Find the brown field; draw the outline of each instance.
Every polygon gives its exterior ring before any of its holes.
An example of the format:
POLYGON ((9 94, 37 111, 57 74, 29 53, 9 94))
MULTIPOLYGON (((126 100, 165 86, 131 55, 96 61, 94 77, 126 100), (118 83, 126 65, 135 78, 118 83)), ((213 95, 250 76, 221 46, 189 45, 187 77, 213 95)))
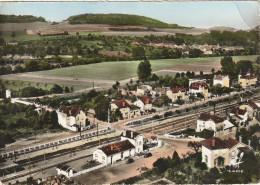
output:
POLYGON ((104 56, 130 56, 132 55, 127 53, 124 51, 107 51, 101 50, 103 51, 99 51, 98 53, 104 56))
POLYGON ((188 64, 184 64, 176 66, 169 68, 170 70, 179 71, 189 71, 200 72, 202 70, 204 72, 211 72, 211 69, 214 68, 215 70, 215 72, 219 70, 221 70, 221 66, 220 62, 196 62, 198 63, 188 64))

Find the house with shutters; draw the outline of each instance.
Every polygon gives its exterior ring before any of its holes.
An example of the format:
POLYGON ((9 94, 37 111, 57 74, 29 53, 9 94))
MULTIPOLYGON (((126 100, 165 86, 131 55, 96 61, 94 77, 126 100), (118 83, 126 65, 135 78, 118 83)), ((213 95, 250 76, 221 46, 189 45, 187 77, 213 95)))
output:
POLYGON ((256 85, 258 81, 257 78, 257 74, 250 71, 250 70, 245 74, 244 74, 240 72, 240 74, 238 76, 238 82, 241 87, 245 89, 251 86, 252 86, 256 85))
POLYGON ((248 145, 242 143, 242 139, 240 137, 239 141, 229 137, 229 138, 223 140, 217 137, 214 137, 201 141, 202 147, 202 162, 205 162, 209 169, 210 168, 214 168, 214 167, 218 168, 222 168, 226 166, 230 166, 239 167, 239 164, 243 163, 242 159, 245 152, 249 152, 253 149, 250 146, 250 140, 248 144, 248 145))
POLYGON ((140 108, 141 112, 145 113, 149 113, 152 109, 152 102, 151 98, 145 95, 141 97, 141 98, 134 102, 134 106, 135 105, 140 108))
POLYGON ((121 112, 123 119, 135 118, 136 117, 141 116, 141 111, 139 107, 135 105, 124 99, 119 99, 121 100, 116 100, 112 101, 111 106, 110 104, 110 108, 112 112, 117 110, 117 109, 121 112))
POLYGON ((123 160, 135 155, 135 154, 143 152, 143 135, 136 132, 131 131, 127 130, 123 130, 123 133, 119 136, 121 136, 121 141, 106 145, 96 149, 93 153, 93 159, 99 162, 107 165, 115 163, 115 162, 123 160))
POLYGON ((185 101, 187 101, 189 98, 187 94, 186 93, 186 89, 183 87, 174 87, 176 88, 171 88, 167 91, 166 96, 167 94, 168 98, 172 100, 172 102, 174 102, 179 99, 181 99, 185 101))
POLYGON ((208 98, 209 96, 209 84, 205 83, 207 82, 202 81, 198 81, 196 82, 192 82, 189 87, 189 93, 191 94, 195 94, 193 95, 199 94, 197 93, 203 94, 204 98, 208 98))
POLYGON ((203 131, 205 129, 214 131, 214 136, 221 137, 225 137, 226 135, 235 134, 237 129, 235 125, 225 118, 219 117, 219 116, 206 113, 201 113, 197 120, 197 126, 196 131, 199 132, 203 131))
POLYGON ((230 119, 235 121, 237 124, 239 129, 240 128, 247 127, 249 123, 248 124, 249 119, 247 118, 249 118, 247 110, 243 109, 238 108, 240 107, 236 107, 231 110, 229 116, 230 114, 230 119))
POLYGON ((219 75, 214 75, 213 82, 213 86, 217 85, 218 84, 222 85, 220 86, 223 87, 228 87, 229 89, 230 85, 230 79, 228 75, 227 76, 219 75))
POLYGON ((86 116, 84 112, 78 107, 74 106, 66 106, 62 105, 58 110, 56 110, 58 117, 58 123, 63 127, 70 130, 75 131, 79 131, 86 127, 86 116))

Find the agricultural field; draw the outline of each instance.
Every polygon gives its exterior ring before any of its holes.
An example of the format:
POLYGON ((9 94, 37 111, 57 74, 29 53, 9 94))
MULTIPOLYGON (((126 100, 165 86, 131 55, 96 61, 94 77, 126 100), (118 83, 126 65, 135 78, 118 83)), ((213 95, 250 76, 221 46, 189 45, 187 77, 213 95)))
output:
MULTIPOLYGON (((13 80, 2 80, 6 88, 6 89, 10 89, 15 91, 19 91, 19 89, 22 89, 26 87, 31 87, 40 88, 44 90, 49 90, 53 87, 54 83, 50 83, 34 82, 27 81, 13 80)), ((80 86, 65 84, 59 84, 59 83, 57 84, 64 88, 66 86, 70 87, 69 88, 73 87, 74 91, 75 90, 85 89, 89 87, 87 86, 80 86)))
MULTIPOLYGON (((76 66, 70 67, 51 70, 45 71, 35 72, 31 74, 35 74, 47 76, 68 77, 84 78, 91 79, 115 80, 121 80, 133 77, 137 76, 136 75, 138 64, 142 61, 122 61, 120 62, 105 62, 94 64, 76 66)), ((200 65, 204 63, 210 64, 211 61, 215 63, 220 61, 221 57, 208 57, 206 58, 190 58, 174 59, 170 59, 150 60, 152 67, 153 72, 160 70, 169 68, 174 70, 174 66, 185 65, 189 66, 191 64, 196 65, 196 64, 200 65)), ((236 56, 232 58, 236 61, 241 60, 254 60, 258 57, 255 55, 250 56, 236 56)), ((203 71, 203 68, 199 67, 198 69, 203 71)), ((186 70, 183 68, 184 72, 186 70)))

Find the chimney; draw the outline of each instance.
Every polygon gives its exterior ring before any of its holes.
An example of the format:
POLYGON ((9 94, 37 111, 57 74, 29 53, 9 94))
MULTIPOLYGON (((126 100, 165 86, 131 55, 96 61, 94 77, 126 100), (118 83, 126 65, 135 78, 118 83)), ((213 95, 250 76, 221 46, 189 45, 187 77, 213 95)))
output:
POLYGON ((71 115, 71 110, 69 110, 69 115, 71 115))
POLYGON ((133 138, 133 132, 131 130, 131 138, 133 138))
POLYGON ((212 141, 212 146, 215 147, 215 138, 213 138, 212 141))
POLYGON ((239 136, 239 143, 242 143, 242 138, 243 137, 239 136))
POLYGON ((123 136, 126 136, 126 130, 124 128, 123 132, 123 136))
POLYGON ((248 140, 248 146, 251 147, 250 144, 251 146, 251 140, 248 140))
POLYGON ((123 107, 125 107, 125 101, 123 101, 123 107))
POLYGON ((111 145, 111 152, 113 149, 113 145, 111 145))

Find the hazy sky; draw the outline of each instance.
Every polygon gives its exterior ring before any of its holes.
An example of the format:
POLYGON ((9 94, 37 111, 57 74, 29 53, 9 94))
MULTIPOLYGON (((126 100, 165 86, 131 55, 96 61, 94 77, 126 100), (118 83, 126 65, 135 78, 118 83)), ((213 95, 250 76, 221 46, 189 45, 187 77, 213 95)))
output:
POLYGON ((121 13, 142 15, 154 18, 169 23, 175 23, 180 25, 207 28, 217 26, 224 26, 233 27, 239 29, 249 29, 257 26, 258 20, 259 3, 251 1, 217 1, 208 1, 204 2, 200 1, 201 2, 25 2, 3 3, 0 4, 0 14, 31 15, 42 16, 49 21, 61 21, 68 18, 69 16, 74 15, 88 13, 121 13))

